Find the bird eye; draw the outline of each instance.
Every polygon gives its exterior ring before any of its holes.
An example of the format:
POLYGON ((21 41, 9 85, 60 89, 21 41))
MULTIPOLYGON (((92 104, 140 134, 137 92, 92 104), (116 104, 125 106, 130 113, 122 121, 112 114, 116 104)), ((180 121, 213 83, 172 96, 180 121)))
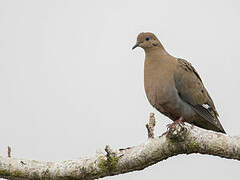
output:
POLYGON ((145 40, 148 41, 150 40, 150 37, 146 37, 145 40))

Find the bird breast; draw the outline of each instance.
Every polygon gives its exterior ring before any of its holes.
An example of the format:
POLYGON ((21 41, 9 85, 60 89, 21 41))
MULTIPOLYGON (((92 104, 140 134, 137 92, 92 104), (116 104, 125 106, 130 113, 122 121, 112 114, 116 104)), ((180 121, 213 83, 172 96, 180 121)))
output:
POLYGON ((174 97, 176 93, 176 91, 174 87, 173 78, 169 71, 162 69, 157 68, 153 70, 148 71, 147 68, 149 67, 145 67, 144 74, 144 84, 146 95, 150 103, 155 107, 158 105, 163 104, 165 104, 169 102, 170 97, 174 97))

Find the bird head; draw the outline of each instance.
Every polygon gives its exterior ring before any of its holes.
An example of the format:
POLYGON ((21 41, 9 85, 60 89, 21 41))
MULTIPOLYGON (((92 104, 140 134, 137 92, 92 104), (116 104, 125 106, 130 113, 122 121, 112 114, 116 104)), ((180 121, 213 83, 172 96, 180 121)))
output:
POLYGON ((149 32, 145 32, 147 33, 141 33, 138 35, 136 44, 131 48, 134 49, 137 47, 140 47, 144 49, 144 50, 152 48, 155 48, 161 46, 161 43, 160 42, 154 34, 149 32))

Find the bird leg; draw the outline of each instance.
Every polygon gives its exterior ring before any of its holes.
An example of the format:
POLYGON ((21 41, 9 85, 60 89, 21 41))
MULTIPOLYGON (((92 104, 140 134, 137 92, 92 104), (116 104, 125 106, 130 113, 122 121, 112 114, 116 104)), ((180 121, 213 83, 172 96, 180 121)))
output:
POLYGON ((168 130, 161 135, 162 136, 168 134, 170 128, 171 128, 176 124, 183 124, 184 126, 184 118, 182 116, 177 120, 176 120, 172 123, 167 125, 168 129, 168 130))
POLYGON ((178 123, 179 124, 184 124, 184 118, 181 116, 180 118, 172 123, 167 125, 168 128, 170 128, 176 124, 178 123))

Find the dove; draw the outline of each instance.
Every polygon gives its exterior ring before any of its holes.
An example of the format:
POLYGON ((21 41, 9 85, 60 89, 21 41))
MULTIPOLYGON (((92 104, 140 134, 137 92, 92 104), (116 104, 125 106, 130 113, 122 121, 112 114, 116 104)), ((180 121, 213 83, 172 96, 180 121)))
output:
POLYGON ((219 120, 219 116, 214 104, 198 73, 192 65, 187 61, 181 58, 177 58, 169 54, 158 39, 153 33, 147 32, 138 35, 136 44, 131 48, 134 49, 140 47, 145 51, 144 74, 144 86, 147 98, 151 105, 160 112, 168 117, 176 123, 185 122, 192 124, 205 129, 223 133, 226 133, 219 120))

